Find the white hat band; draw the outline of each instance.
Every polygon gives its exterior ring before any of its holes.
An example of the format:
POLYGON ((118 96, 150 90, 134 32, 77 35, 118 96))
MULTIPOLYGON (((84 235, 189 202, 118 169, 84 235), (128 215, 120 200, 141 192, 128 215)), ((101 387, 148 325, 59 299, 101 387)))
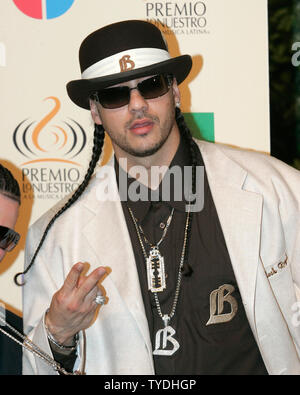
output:
POLYGON ((100 61, 87 68, 82 74, 82 79, 89 79, 103 77, 109 75, 140 68, 164 61, 165 61, 171 58, 169 53, 165 50, 154 48, 138 48, 136 49, 132 49, 125 51, 119 53, 111 56, 100 61))

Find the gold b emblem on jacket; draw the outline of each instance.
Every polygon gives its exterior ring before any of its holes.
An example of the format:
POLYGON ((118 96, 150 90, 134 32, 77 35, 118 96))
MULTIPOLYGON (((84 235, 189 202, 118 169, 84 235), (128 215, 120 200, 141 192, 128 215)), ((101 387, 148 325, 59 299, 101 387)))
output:
POLYGON ((217 289, 211 292, 210 297, 210 317, 206 325, 207 326, 209 325, 228 322, 232 320, 236 314, 238 310, 238 304, 235 298, 231 295, 235 290, 235 286, 228 284, 224 284, 217 289), (232 310, 228 313, 223 313, 225 303, 229 304, 232 310))

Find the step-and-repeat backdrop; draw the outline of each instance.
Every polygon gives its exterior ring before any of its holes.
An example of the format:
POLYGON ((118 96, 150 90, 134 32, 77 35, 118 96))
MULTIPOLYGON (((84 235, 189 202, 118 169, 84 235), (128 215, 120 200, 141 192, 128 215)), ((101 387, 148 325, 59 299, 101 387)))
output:
MULTIPOLYGON (((16 272, 22 271, 26 233, 29 226, 50 207, 77 187, 87 168, 92 143, 93 129, 90 113, 75 106, 67 96, 65 86, 69 80, 80 78, 78 51, 81 42, 88 34, 104 25, 126 19, 144 19, 158 25, 164 32, 172 55, 191 54, 194 62, 190 76, 181 86, 181 105, 193 134, 208 140, 266 152, 270 149, 269 122, 268 56, 267 0, 159 0, 106 0, 0 0, 0 82, 1 133, 0 156, 1 163, 8 167, 19 181, 22 193, 22 202, 17 229, 22 235, 20 245, 16 250, 7 255, 0 265, 0 302, 20 315, 22 310, 21 289, 14 285, 13 278, 16 272)), ((103 162, 111 156, 111 146, 108 141, 105 147, 103 162)))

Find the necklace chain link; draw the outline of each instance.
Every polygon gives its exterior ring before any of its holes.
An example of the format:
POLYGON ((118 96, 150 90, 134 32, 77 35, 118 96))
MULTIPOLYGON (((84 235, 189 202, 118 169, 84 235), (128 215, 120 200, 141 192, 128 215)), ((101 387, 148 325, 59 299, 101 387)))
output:
MULTIPOLYGON (((169 314, 162 314, 160 303, 158 297, 157 292, 153 292, 157 310, 160 317, 164 322, 165 326, 167 326, 169 321, 175 314, 176 309, 179 296, 180 289, 182 277, 182 269, 184 262, 185 254, 187 239, 187 234, 190 218, 190 208, 188 209, 185 227, 184 238, 179 267, 174 299, 171 310, 169 314)), ((140 230, 136 220, 130 207, 127 206, 135 227, 140 245, 145 259, 147 262, 147 256, 144 245, 142 239, 140 230)), ((166 228, 169 227, 171 220, 169 221, 170 217, 173 216, 174 208, 173 208, 172 212, 167 222, 166 228)), ((161 242, 165 236, 165 231, 160 241, 161 242)), ((145 238, 144 232, 143 235, 145 238)))
POLYGON ((35 344, 26 336, 21 333, 12 326, 5 321, 0 314, 0 321, 5 324, 5 326, 9 329, 23 341, 19 340, 14 336, 6 331, 0 326, 0 332, 2 333, 15 342, 23 348, 29 351, 37 356, 49 365, 53 367, 57 371, 65 375, 77 375, 82 374, 77 371, 73 373, 67 372, 59 363, 55 361, 52 357, 42 350, 35 344))
MULTIPOLYGON (((137 224, 140 232, 143 236, 146 243, 152 247, 159 247, 159 246, 164 239, 166 235, 168 229, 171 223, 173 217, 174 209, 175 208, 173 208, 167 220, 166 225, 163 231, 162 237, 161 238, 158 242, 154 244, 150 243, 146 237, 142 228, 141 225, 137 224)), ((128 209, 130 210, 132 217, 133 215, 132 210, 128 207, 128 209)), ((136 218, 134 216, 134 220, 136 223, 138 222, 136 218)))

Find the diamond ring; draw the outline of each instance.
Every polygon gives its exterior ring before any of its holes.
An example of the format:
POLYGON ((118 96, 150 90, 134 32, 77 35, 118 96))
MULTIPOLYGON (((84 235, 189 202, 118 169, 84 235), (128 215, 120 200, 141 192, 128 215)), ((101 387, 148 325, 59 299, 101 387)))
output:
POLYGON ((105 296, 104 296, 100 294, 99 296, 98 294, 94 300, 95 303, 99 305, 101 305, 105 304, 106 300, 105 296))

